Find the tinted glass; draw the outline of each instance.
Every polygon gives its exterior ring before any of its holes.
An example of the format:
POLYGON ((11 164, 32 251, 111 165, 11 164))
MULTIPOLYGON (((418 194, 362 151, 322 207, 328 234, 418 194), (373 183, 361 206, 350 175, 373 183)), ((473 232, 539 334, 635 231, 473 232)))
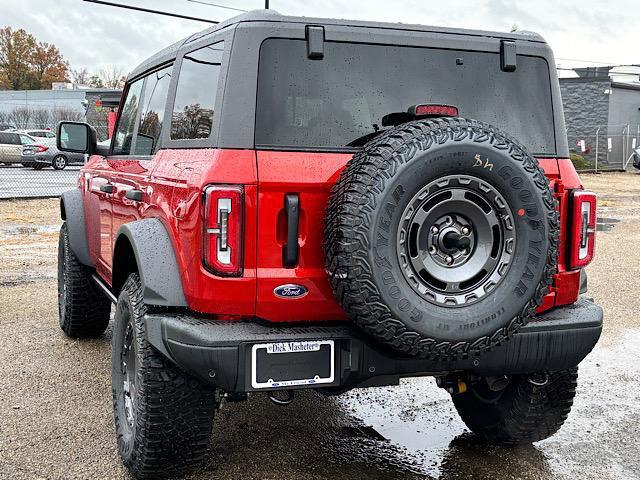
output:
POLYGON ((63 122, 60 126, 60 145, 63 149, 67 149, 79 151, 85 151, 88 147, 87 143, 88 135, 88 125, 83 124, 69 123, 63 122))
POLYGON ((218 79, 224 46, 223 41, 186 54, 183 59, 179 75, 171 123, 171 139, 189 139, 208 138, 211 131, 218 79))
POLYGON ((112 155, 130 155, 134 128, 140 102, 140 96, 143 83, 143 78, 130 85, 126 98, 121 108, 121 111, 114 137, 112 155))
POLYGON ((11 135, 7 133, 4 133, 0 132, 0 144, 10 144, 12 143, 11 139, 11 135))
POLYGON ((491 53, 408 47, 325 42, 324 60, 308 60, 305 40, 269 39, 263 43, 260 53, 255 140, 257 145, 273 147, 332 147, 358 146, 362 137, 382 127, 382 118, 387 114, 406 111, 412 105, 429 103, 457 105, 461 116, 491 123, 516 137, 535 153, 555 153, 555 137, 548 65, 543 58, 518 55, 516 72, 501 72, 499 54, 491 53))
POLYGON ((168 66, 147 76, 143 96, 140 119, 134 153, 138 155, 151 155, 155 151, 161 131, 165 108, 168 90, 171 78, 172 66, 168 66))

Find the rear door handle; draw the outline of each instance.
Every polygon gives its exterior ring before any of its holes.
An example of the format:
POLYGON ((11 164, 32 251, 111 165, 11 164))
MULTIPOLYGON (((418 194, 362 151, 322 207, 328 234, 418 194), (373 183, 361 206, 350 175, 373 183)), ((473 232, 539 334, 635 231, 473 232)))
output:
POLYGON ((285 196, 284 203, 287 220, 287 243, 283 247, 283 265, 288 268, 293 268, 298 264, 299 252, 298 238, 299 230, 299 196, 296 194, 287 194, 285 196))
POLYGON ((110 184, 103 184, 105 185, 101 185, 99 188, 100 191, 108 194, 112 194, 114 191, 114 186, 110 184))
POLYGON ((143 197, 143 192, 140 190, 135 189, 131 189, 126 191, 125 196, 128 199, 134 201, 141 202, 143 197))

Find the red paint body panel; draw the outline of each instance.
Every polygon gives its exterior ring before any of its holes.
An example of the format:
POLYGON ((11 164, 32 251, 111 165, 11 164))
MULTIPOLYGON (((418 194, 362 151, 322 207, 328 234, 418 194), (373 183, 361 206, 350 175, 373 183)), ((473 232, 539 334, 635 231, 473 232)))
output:
POLYGON ((257 157, 259 177, 258 198, 259 211, 258 240, 258 286, 256 316, 272 321, 291 321, 302 320, 317 321, 346 319, 346 315, 335 300, 325 272, 322 242, 324 214, 331 186, 336 182, 341 171, 353 155, 347 154, 258 151, 257 157), (294 268, 283 268, 282 247, 285 242, 286 231, 284 205, 284 196, 287 192, 299 194, 300 204, 299 249, 299 265, 294 268), (288 283, 304 285, 310 291, 305 297, 294 299, 276 297, 273 292, 276 287, 288 283))
MULTIPOLYGON (((113 250, 118 228, 127 222, 153 217, 161 220, 169 232, 180 270, 185 297, 191 309, 219 319, 236 319, 255 316, 273 322, 318 321, 346 320, 346 315, 334 298, 325 272, 322 243, 324 214, 330 190, 352 154, 208 149, 160 150, 155 156, 137 159, 93 156, 83 168, 79 183, 84 193, 89 250, 100 275, 110 284, 113 250), (234 278, 215 276, 204 268, 202 260, 203 188, 210 184, 235 184, 244 186, 243 276, 234 278), (300 203, 299 262, 295 268, 283 268, 282 248, 286 240, 286 218, 284 210, 284 196, 289 193, 298 194, 300 203), (274 288, 288 283, 299 284, 309 289, 306 296, 294 299, 281 298, 274 295, 274 288), (123 196, 130 187, 143 191, 143 202, 132 202, 123 196), (103 194, 98 187, 110 183, 116 188, 112 195, 103 194)), ((573 302, 577 299, 580 279, 579 271, 567 272, 566 266, 569 190, 582 187, 572 164, 567 159, 539 159, 558 199, 561 218, 560 243, 561 254, 554 283, 538 311, 573 302)))

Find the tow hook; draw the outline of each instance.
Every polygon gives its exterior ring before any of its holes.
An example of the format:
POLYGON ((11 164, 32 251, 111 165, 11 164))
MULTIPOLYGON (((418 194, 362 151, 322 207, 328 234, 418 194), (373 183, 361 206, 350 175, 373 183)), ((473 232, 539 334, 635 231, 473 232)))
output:
POLYGON ((503 390, 509 385, 509 380, 507 376, 501 375, 503 376, 495 376, 485 377, 485 380, 489 389, 494 392, 498 392, 503 390))
POLYGON ((457 394, 461 394, 467 392, 468 386, 466 382, 460 378, 447 376, 443 376, 441 377, 436 377, 436 382, 439 387, 444 389, 452 395, 457 394))
POLYGON ((273 391, 268 393, 268 397, 273 403, 277 405, 284 406, 288 405, 292 403, 294 399, 294 390, 281 390, 279 391, 273 391))

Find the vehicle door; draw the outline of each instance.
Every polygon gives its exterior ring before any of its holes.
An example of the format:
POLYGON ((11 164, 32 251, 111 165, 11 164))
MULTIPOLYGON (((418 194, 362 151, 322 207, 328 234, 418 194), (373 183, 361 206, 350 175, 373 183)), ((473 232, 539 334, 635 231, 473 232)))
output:
POLYGON ((8 142, 2 147, 4 151, 3 160, 1 161, 8 163, 20 163, 22 154, 22 148, 21 135, 11 132, 7 134, 7 138, 8 142))
POLYGON ((118 194, 115 175, 119 168, 119 164, 127 158, 131 149, 134 129, 138 118, 139 106, 143 84, 143 78, 126 85, 111 147, 110 154, 106 156, 93 155, 84 173, 87 186, 86 198, 87 230, 90 254, 95 260, 97 270, 104 278, 110 278, 112 266, 112 227, 113 205, 115 199, 118 194))
POLYGON ((159 149, 168 93, 173 70, 173 63, 150 72, 134 83, 142 83, 138 111, 131 132, 131 139, 126 145, 114 150, 108 160, 109 164, 113 171, 113 183, 115 188, 112 200, 112 241, 115 241, 115 236, 122 225, 146 217, 151 203, 151 195, 154 189, 150 176, 158 161, 156 154, 159 149))

